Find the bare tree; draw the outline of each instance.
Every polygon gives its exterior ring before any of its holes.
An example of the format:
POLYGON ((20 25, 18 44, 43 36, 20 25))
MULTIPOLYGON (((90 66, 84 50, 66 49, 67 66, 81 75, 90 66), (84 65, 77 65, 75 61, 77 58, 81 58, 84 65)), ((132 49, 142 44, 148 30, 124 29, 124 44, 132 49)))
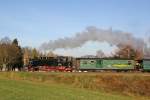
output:
POLYGON ((125 46, 120 46, 118 49, 115 53, 115 57, 122 58, 135 59, 141 59, 142 57, 142 51, 139 51, 132 48, 132 46, 128 45, 123 45, 125 46))

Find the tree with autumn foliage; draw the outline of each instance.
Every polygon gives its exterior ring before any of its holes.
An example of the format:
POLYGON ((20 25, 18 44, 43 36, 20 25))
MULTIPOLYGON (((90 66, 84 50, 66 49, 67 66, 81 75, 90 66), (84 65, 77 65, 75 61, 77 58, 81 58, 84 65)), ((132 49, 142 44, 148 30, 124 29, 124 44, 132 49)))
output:
POLYGON ((19 40, 15 39, 12 41, 8 38, 6 37, 2 39, 1 38, 0 45, 0 66, 2 67, 0 67, 2 71, 3 68, 8 70, 12 70, 16 68, 18 68, 20 71, 23 65, 22 56, 22 50, 20 46, 18 45, 18 41, 19 40))
POLYGON ((124 45, 126 46, 122 46, 118 47, 118 50, 116 50, 115 55, 116 58, 120 58, 131 59, 141 59, 142 58, 142 54, 143 55, 141 50, 137 50, 135 49, 130 45, 124 45))

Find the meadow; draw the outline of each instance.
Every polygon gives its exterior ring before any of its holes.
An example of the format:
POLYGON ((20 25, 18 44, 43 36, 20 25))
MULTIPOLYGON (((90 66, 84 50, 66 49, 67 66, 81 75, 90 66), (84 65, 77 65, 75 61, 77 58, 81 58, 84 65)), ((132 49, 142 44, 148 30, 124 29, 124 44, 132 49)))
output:
POLYGON ((35 72, 0 72, 0 100, 149 100, 150 98, 150 74, 148 73, 95 73, 55 73, 35 72))

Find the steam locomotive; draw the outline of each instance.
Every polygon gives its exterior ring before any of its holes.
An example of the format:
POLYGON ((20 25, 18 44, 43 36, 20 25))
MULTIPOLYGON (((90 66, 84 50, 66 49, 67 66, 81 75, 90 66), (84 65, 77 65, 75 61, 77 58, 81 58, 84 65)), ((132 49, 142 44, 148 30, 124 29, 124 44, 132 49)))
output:
POLYGON ((58 71, 62 72, 67 71, 72 71, 72 65, 73 67, 72 63, 72 59, 74 58, 70 57, 59 56, 57 57, 43 57, 32 59, 29 60, 28 71, 58 71))
POLYGON ((50 71, 61 72, 84 71, 93 71, 91 72, 100 71, 150 71, 150 59, 135 60, 131 59, 123 59, 105 58, 77 58, 61 56, 57 56, 59 57, 43 57, 35 59, 30 59, 30 62, 28 67, 28 71, 50 71))

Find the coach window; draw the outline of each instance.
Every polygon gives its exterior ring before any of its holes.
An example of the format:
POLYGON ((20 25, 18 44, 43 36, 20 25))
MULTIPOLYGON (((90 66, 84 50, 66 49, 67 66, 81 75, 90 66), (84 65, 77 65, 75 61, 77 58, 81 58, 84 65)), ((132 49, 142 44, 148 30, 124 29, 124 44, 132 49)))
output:
POLYGON ((91 63, 95 63, 96 62, 92 60, 91 63))

